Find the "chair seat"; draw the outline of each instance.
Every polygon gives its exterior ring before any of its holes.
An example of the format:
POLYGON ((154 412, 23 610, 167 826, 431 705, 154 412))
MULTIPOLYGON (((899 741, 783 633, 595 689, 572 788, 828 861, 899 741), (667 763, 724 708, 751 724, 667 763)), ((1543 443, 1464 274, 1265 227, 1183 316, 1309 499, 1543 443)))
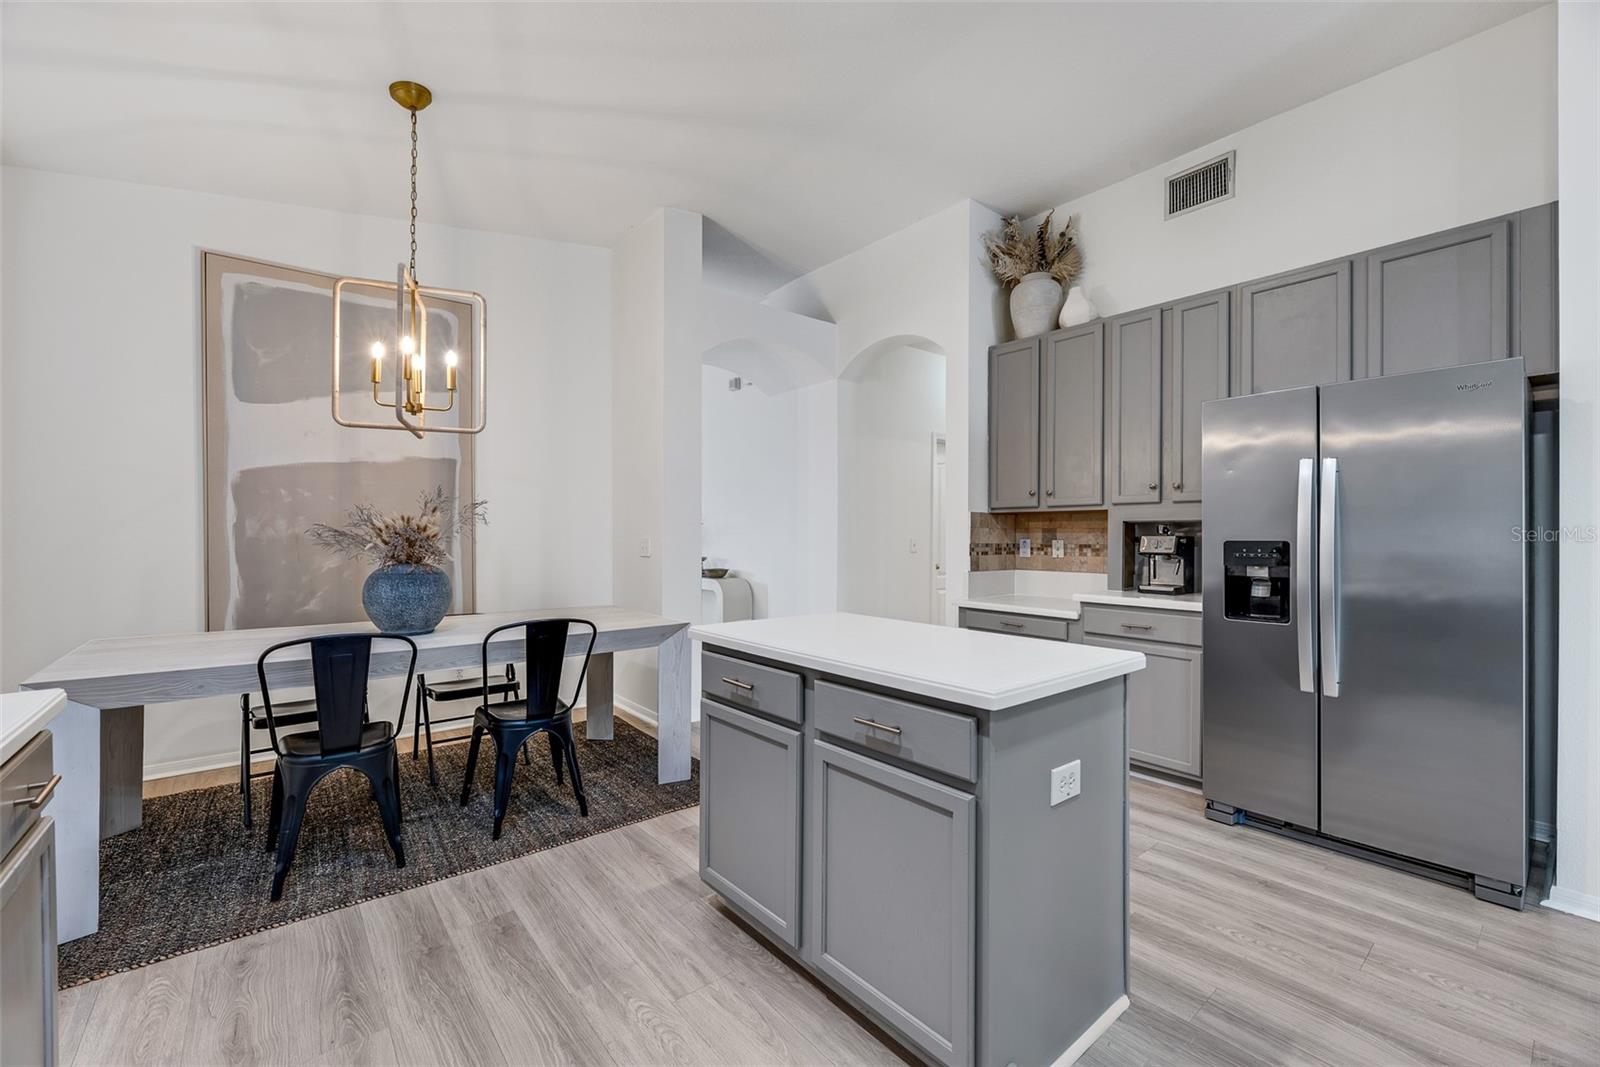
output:
MULTIPOLYGON (((302 733, 280 738, 285 756, 294 757, 317 757, 323 755, 322 743, 319 731, 309 731, 302 733)), ((361 734, 359 749, 366 749, 376 747, 390 741, 393 735, 393 724, 385 720, 364 724, 361 734)))
POLYGON ((476 709, 478 714, 487 718, 508 723, 515 723, 529 721, 554 721, 565 717, 572 707, 564 702, 557 700, 557 709, 553 715, 547 716, 536 715, 530 720, 527 700, 519 699, 506 702, 481 705, 476 709))
MULTIPOLYGON (((486 691, 480 678, 440 683, 430 683, 423 688, 428 700, 435 701, 448 701, 482 697, 486 691)), ((519 683, 505 679, 504 675, 490 676, 487 692, 490 696, 502 695, 517 690, 519 683)))

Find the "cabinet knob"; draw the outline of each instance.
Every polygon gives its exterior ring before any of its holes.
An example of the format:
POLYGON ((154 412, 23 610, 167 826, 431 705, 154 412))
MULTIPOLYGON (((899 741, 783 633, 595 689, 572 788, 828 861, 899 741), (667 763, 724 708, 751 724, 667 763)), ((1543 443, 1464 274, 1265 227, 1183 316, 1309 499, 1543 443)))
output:
POLYGON ((1159 487, 1157 483, 1152 482, 1148 484, 1147 488, 1152 491, 1156 491, 1159 487))
POLYGON ((1182 486, 1181 482, 1175 480, 1172 484, 1172 488, 1175 490, 1181 490, 1182 486))
POLYGON ((1037 494, 1037 490, 1029 490, 1027 494, 1031 497, 1035 497, 1037 494))
POLYGON ((1054 489, 1051 490, 1047 490, 1046 495, 1048 497, 1054 497, 1054 489))

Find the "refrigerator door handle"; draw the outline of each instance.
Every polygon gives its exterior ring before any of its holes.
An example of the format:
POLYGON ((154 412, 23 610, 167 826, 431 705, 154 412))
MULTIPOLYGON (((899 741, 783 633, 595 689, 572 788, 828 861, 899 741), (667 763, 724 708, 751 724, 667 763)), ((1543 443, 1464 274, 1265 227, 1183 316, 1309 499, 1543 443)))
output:
POLYGON ((1319 512, 1319 559, 1318 563, 1322 680, 1322 694, 1328 697, 1339 697, 1341 676, 1337 526, 1339 482, 1339 467, 1337 458, 1325 457, 1322 462, 1321 497, 1319 512))
POLYGON ((1294 561, 1296 634, 1299 686, 1302 692, 1316 693, 1316 653, 1317 611, 1312 597, 1313 547, 1315 540, 1315 461, 1310 458, 1301 458, 1298 465, 1295 557, 1294 561))

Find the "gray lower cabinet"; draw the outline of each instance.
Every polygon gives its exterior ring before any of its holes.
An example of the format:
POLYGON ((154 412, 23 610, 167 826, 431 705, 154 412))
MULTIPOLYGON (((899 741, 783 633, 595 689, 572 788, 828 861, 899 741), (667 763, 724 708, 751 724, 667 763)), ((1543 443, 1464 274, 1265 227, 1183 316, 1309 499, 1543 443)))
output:
POLYGON ((704 881, 741 908, 749 918, 765 927, 777 939, 797 949, 800 944, 801 783, 803 759, 802 734, 796 730, 703 698, 701 730, 701 873, 704 881))
POLYGON ((1046 335, 1043 344, 1042 363, 1043 401, 1041 413, 1044 428, 1041 476, 1045 508, 1096 507, 1104 505, 1104 390, 1104 324, 1096 322, 1046 335))
POLYGON ((1110 378, 1110 447, 1109 451, 1110 499, 1111 504, 1158 503, 1161 499, 1162 411, 1162 314, 1158 307, 1114 318, 1108 323, 1110 378))
POLYGON ((53 742, 51 732, 43 729, 0 767, 0 1010, 0 1065, 53 1065, 57 1059, 56 997, 57 987, 56 861, 54 820, 42 814, 60 778, 53 774, 53 742))
POLYGON ((814 929, 808 943, 813 964, 914 1042, 922 1053, 943 1064, 971 1062, 974 1038, 975 840, 975 796, 818 739, 812 742, 808 819, 813 837, 809 875, 814 929))
POLYGON ((1172 306, 1167 313, 1171 334, 1169 358, 1167 364, 1170 383, 1167 411, 1166 454, 1167 502, 1195 502, 1201 500, 1200 436, 1200 408, 1205 402, 1230 396, 1231 328, 1231 290, 1184 300, 1172 306))
POLYGON ((989 354, 989 429, 990 451, 989 490, 990 507, 999 510, 1037 507, 1039 503, 1040 461, 1040 344, 1036 338, 992 347, 989 354))
POLYGON ((1127 702, 1129 759, 1133 761, 1198 779, 1202 774, 1201 750, 1202 702, 1202 650, 1196 648, 1145 641, 1104 637, 1092 633, 1085 636, 1084 644, 1134 650, 1146 654, 1146 668, 1128 677, 1127 702))
POLYGON ((1347 381, 1353 377, 1352 304, 1352 263, 1344 260, 1248 283, 1240 287, 1240 393, 1247 394, 1347 381))
POLYGON ((1372 252, 1366 258, 1366 376, 1374 377, 1509 358, 1511 351, 1511 220, 1502 218, 1429 236, 1372 252))

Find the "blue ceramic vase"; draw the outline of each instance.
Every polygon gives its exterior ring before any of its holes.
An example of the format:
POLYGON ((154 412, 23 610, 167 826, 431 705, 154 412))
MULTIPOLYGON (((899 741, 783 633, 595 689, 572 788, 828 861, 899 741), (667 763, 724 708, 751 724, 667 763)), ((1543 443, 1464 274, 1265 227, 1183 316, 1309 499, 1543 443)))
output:
POLYGON ((451 579, 445 571, 431 566, 407 564, 394 564, 381 567, 371 572, 364 584, 362 594, 363 605, 370 620, 383 632, 415 636, 432 632, 447 612, 452 598, 451 579))

